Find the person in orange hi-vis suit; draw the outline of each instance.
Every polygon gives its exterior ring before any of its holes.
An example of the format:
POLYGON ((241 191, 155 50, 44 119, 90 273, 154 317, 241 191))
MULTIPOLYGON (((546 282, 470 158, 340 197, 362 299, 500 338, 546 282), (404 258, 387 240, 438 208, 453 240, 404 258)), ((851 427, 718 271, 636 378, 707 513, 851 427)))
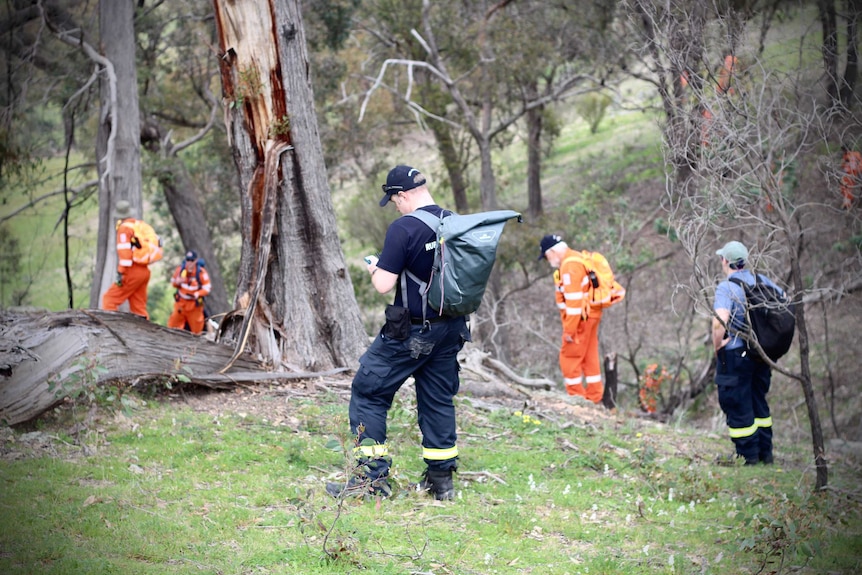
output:
POLYGON ((211 292, 211 283, 202 259, 199 259, 195 251, 191 250, 186 253, 184 262, 176 267, 170 283, 177 288, 174 296, 175 302, 173 311, 168 320, 167 326, 171 328, 184 329, 187 325, 192 334, 200 334, 203 330, 205 324, 204 299, 211 292))
POLYGON ((118 220, 116 225, 117 235, 116 247, 118 256, 117 279, 102 296, 102 310, 116 311, 122 303, 128 300, 130 312, 148 319, 147 304, 148 295, 147 290, 150 277, 150 272, 148 264, 134 262, 133 251, 134 230, 132 226, 137 222, 131 215, 131 207, 128 201, 119 200, 115 207, 114 216, 118 220))
POLYGON ((730 54, 725 56, 723 64, 718 72, 718 79, 717 88, 719 92, 732 95, 735 91, 732 82, 734 76, 738 70, 738 61, 737 57, 730 54))
POLYGON ((560 313, 563 330, 559 361, 567 393, 583 397, 595 403, 600 403, 604 392, 599 352, 598 333, 602 309, 590 309, 588 296, 590 280, 579 253, 572 249, 557 235, 546 235, 541 239, 539 260, 546 259, 555 269, 555 300, 560 313))
POLYGON ((852 206, 855 197, 855 190, 859 185, 862 172, 862 154, 858 151, 849 149, 847 146, 842 146, 843 159, 842 160, 842 175, 840 188, 843 199, 842 208, 849 210, 852 206))

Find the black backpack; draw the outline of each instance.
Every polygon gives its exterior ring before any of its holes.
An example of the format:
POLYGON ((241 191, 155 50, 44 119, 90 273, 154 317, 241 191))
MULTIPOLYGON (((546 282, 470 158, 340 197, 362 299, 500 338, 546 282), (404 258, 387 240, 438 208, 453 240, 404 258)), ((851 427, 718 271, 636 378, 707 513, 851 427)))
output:
MULTIPOLYGON (((767 356, 774 362, 786 354, 792 343, 795 330, 795 317, 794 310, 795 306, 781 290, 765 283, 760 275, 755 274, 755 284, 751 285, 738 278, 729 278, 729 281, 738 285, 744 289, 746 300, 746 313, 748 324, 751 328, 750 332, 742 334, 743 338, 748 339, 752 333, 767 356)), ((750 352, 757 354, 753 345, 749 345, 750 352)))

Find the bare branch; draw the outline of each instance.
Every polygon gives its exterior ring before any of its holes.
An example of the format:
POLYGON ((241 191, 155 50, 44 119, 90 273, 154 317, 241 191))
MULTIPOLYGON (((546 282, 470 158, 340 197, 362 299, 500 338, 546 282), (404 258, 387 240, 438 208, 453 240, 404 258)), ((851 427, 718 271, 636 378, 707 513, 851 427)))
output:
POLYGON ((221 104, 214 98, 208 98, 211 102, 211 109, 210 116, 205 126, 194 135, 186 140, 175 145, 168 150, 167 151, 168 155, 176 155, 180 152, 201 140, 207 135, 214 125, 221 104))
MULTIPOLYGON (((83 53, 103 69, 108 82, 109 94, 109 106, 102 110, 101 123, 117 109, 117 79, 112 62, 100 54, 88 43, 84 41, 82 36, 76 36, 73 30, 62 30, 53 25, 48 19, 40 2, 39 7, 43 20, 59 40, 71 46, 81 49, 83 53)), ((110 129, 105 156, 99 160, 105 167, 102 177, 103 182, 112 173, 115 144, 118 122, 110 122, 110 129)))
POLYGON ((364 117, 365 110, 368 102, 371 96, 381 84, 387 69, 390 65, 405 65, 408 69, 408 76, 409 80, 405 99, 409 101, 409 96, 412 90, 412 85, 413 81, 412 74, 412 70, 414 66, 422 67, 427 69, 439 77, 445 82, 452 82, 442 72, 427 62, 405 59, 387 59, 382 63, 378 74, 373 84, 366 93, 360 108, 359 121, 361 122, 364 117))
MULTIPOLYGON (((62 189, 49 192, 33 199, 32 200, 0 218, 0 224, 11 219, 20 213, 37 205, 38 204, 55 196, 64 194, 65 190, 62 189)), ((85 190, 98 185, 98 180, 90 180, 72 188, 71 187, 72 199, 74 199, 85 190)))

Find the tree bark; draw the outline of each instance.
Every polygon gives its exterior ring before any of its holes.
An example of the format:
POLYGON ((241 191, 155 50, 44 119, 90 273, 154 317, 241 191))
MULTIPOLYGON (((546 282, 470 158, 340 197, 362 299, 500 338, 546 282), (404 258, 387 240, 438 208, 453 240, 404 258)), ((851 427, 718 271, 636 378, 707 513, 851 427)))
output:
POLYGON ((431 122, 430 125, 435 137, 440 154, 449 179, 456 212, 461 213, 469 213, 469 206, 466 193, 466 184, 464 175, 463 164, 457 150, 452 134, 452 128, 441 122, 431 122))
POLYGON ((847 35, 847 60, 840 92, 841 101, 846 108, 850 109, 853 107, 854 99, 855 85, 858 74, 859 57, 858 50, 859 35, 858 34, 858 21, 862 5, 861 0, 847 0, 847 21, 846 25, 847 35))
POLYGON ((834 0, 818 0, 817 4, 821 23, 823 42, 822 51, 827 87, 827 93, 832 103, 838 103, 839 92, 838 87, 838 51, 837 20, 834 0))
POLYGON ((693 0, 684 4, 687 19, 677 22, 674 12, 664 10, 662 6, 645 0, 633 0, 631 4, 644 50, 638 54, 651 73, 651 80, 656 86, 660 97, 665 118, 662 129, 664 137, 669 143, 669 160, 674 168, 675 176, 673 182, 679 194, 686 194, 699 157, 701 138, 696 135, 702 130, 704 107, 698 103, 705 89, 705 82, 699 70, 703 62, 703 41, 706 24, 706 5, 698 0, 693 0), (673 52, 676 57, 668 59, 667 52, 673 52), (683 85, 683 77, 688 85, 683 85))
POLYGON ((235 305, 241 312, 231 316, 224 335, 235 341, 237 353, 246 347, 268 359, 277 370, 288 364, 320 370, 354 363, 368 344, 340 245, 314 109, 304 31, 298 0, 274 3, 263 0, 240 2, 213 0, 219 39, 222 87, 229 114, 229 130, 240 180, 243 232, 240 268, 235 305))
POLYGON ((243 354, 234 364, 233 371, 220 378, 215 373, 232 355, 232 347, 211 342, 182 330, 171 329, 152 323, 132 314, 94 310, 68 310, 63 312, 35 314, 0 314, 0 423, 11 425, 32 420, 84 387, 96 387, 115 380, 135 381, 142 379, 157 379, 166 382, 181 376, 196 384, 214 388, 230 389, 242 381, 253 380, 261 375, 261 364, 250 354, 243 354))
MULTIPOLYGON (((528 218, 533 221, 543 214, 542 200, 541 179, 541 142, 543 127, 543 117, 544 105, 529 110, 526 115, 528 130, 528 138, 527 142, 528 154, 527 181, 528 209, 528 218)), ((528 95, 530 99, 538 99, 538 90, 536 84, 532 83, 528 88, 528 95)))
POLYGON ((99 1, 100 35, 103 54, 111 65, 104 68, 101 80, 101 112, 96 147, 97 166, 100 183, 99 192, 99 225, 96 264, 90 294, 90 308, 98 308, 102 294, 115 279, 117 259, 114 229, 113 209, 117 201, 124 199, 131 204, 133 217, 140 218, 142 214, 139 106, 136 69, 134 21, 135 3, 131 0, 99 1))

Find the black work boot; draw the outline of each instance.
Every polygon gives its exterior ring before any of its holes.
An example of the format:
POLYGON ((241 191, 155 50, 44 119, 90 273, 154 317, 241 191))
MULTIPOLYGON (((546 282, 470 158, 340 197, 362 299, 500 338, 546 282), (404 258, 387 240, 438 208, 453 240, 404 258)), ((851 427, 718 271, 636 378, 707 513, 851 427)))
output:
POLYGON ((333 497, 337 498, 352 497, 364 497, 379 496, 383 498, 387 498, 392 494, 392 490, 387 480, 382 477, 373 481, 367 477, 363 477, 353 476, 346 484, 342 483, 328 482, 325 487, 327 493, 333 497))
POLYGON ((418 491, 426 491, 432 494, 436 500, 453 500, 455 495, 452 475, 453 469, 443 470, 426 469, 421 480, 416 486, 418 491))

